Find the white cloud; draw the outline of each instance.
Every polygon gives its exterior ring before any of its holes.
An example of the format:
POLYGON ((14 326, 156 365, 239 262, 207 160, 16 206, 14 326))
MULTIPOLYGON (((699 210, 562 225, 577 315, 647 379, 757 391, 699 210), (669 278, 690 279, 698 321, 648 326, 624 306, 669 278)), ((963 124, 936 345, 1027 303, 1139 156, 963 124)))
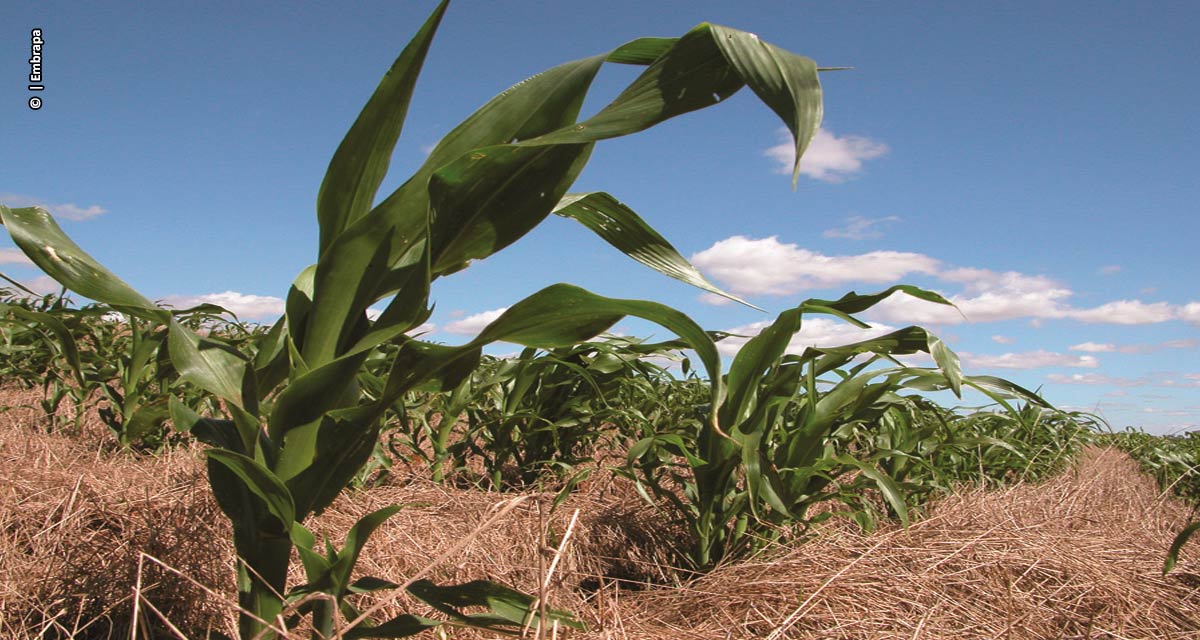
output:
POLYGON ((0 265, 33 265, 33 262, 18 248, 0 248, 0 265))
MULTIPOLYGON (((829 182, 843 182, 862 170, 863 161, 880 157, 889 151, 887 145, 865 137, 853 135, 838 137, 829 130, 823 128, 817 131, 801 160, 800 173, 818 180, 829 182)), ((782 129, 780 136, 784 141, 767 149, 764 153, 778 163, 777 172, 791 175, 794 162, 794 143, 786 129, 782 129)))
POLYGON ((40 207, 48 210, 55 218, 76 221, 86 220, 107 213, 107 209, 94 204, 87 207, 81 207, 73 203, 55 204, 50 204, 42 200, 18 194, 4 193, 0 195, 0 203, 12 208, 23 207, 40 207))
POLYGON ((716 306, 726 306, 735 304, 733 300, 713 293, 706 292, 697 296, 697 300, 705 304, 716 306))
POLYGON ((848 256, 828 256, 804 249, 795 244, 779 242, 777 235, 760 240, 738 235, 719 241, 710 248, 691 255, 692 264, 726 285, 733 293, 740 295, 790 295, 806 289, 835 287, 850 282, 887 283, 898 281, 910 273, 934 273, 939 262, 922 254, 890 251, 880 251, 848 256))
POLYGON ((226 291, 219 293, 212 293, 195 296, 184 296, 176 295, 168 296, 162 299, 163 303, 177 309, 183 309, 207 303, 218 305, 230 311, 242 319, 273 319, 282 315, 285 311, 285 300, 272 296, 262 296, 231 291, 226 291))
POLYGON ((825 230, 822 235, 827 238, 838 238, 856 240, 873 239, 882 237, 883 233, 876 228, 888 222, 899 222, 901 218, 894 216, 889 216, 871 219, 856 215, 846 219, 846 226, 825 230))
POLYGON ((443 327, 443 331, 448 333, 473 336, 478 334, 489 324, 501 316, 507 309, 507 307, 486 311, 468 316, 448 324, 443 327))
MULTIPOLYGON (((795 334, 789 342, 786 353, 799 354, 809 347, 829 347, 840 346, 874 338, 895 330, 895 327, 879 324, 872 324, 870 328, 865 329, 833 319, 817 317, 805 319, 799 332, 795 334)), ((733 356, 753 337, 774 322, 765 320, 729 329, 726 332, 749 337, 729 337, 717 343, 718 348, 723 355, 733 356)))
POLYGON ((1052 367, 1099 368, 1099 361, 1093 356, 1076 356, 1041 350, 1021 353, 1007 353, 1000 355, 987 355, 962 353, 961 357, 965 364, 972 368, 998 368, 1027 370, 1031 369, 1052 367))
POLYGON ((1200 324, 1200 302, 1191 302, 1179 308, 1177 314, 1180 319, 1193 324, 1200 324))
POLYGON ((1152 353, 1166 349, 1190 349, 1200 346, 1200 341, 1193 339, 1181 339, 1179 340, 1172 340, 1154 344, 1136 344, 1118 345, 1110 343, 1101 344, 1090 342, 1083 343, 1069 347, 1070 350, 1096 353, 1105 352, 1109 353, 1138 354, 1152 353))
POLYGON ((991 340, 999 344, 1009 345, 1015 343, 1016 339, 1009 336, 1001 335, 992 335, 991 340))
POLYGON ((1114 275, 1123 271, 1122 267, 1118 265, 1107 265, 1098 269, 1098 274, 1103 275, 1114 275))
POLYGON ((1138 300, 1119 300, 1088 309, 1072 309, 1064 311, 1062 316, 1089 323, 1108 323, 1130 325, 1159 323, 1174 319, 1176 315, 1176 309, 1166 302, 1150 303, 1145 303, 1138 300))
MULTIPOLYGON (((877 251, 855 255, 829 256, 779 240, 777 235, 759 239, 738 235, 720 241, 691 256, 692 263, 735 294, 746 296, 765 295, 788 296, 812 289, 836 288, 860 283, 883 285, 906 281, 914 274, 924 274, 960 288, 957 293, 942 293, 957 309, 898 294, 871 308, 870 316, 889 323, 949 324, 993 322, 1025 318, 1036 327, 1046 320, 1073 320, 1085 323, 1140 325, 1180 320, 1200 325, 1200 301, 1183 305, 1123 299, 1088 308, 1078 308, 1069 303, 1075 292, 1048 276, 975 268, 942 268, 939 260, 920 253, 893 251, 877 251)), ((701 296, 702 302, 715 303, 714 297, 701 296)))
POLYGON ((1114 344, 1108 343, 1103 344, 1091 342, 1086 342, 1068 347, 1070 351, 1079 351, 1093 353, 1108 353, 1117 351, 1117 348, 1114 344))

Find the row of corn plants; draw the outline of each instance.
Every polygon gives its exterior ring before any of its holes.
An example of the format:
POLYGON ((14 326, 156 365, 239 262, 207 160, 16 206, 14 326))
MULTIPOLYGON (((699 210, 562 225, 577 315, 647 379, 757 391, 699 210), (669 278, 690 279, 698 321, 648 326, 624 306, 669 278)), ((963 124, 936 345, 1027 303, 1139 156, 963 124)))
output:
POLYGON ((448 4, 443 0, 398 57, 335 152, 317 196, 318 244, 315 263, 301 272, 286 295, 286 314, 245 353, 219 336, 197 331, 126 284, 69 239, 45 209, 0 207, 0 219, 21 250, 46 273, 76 294, 106 305, 164 336, 165 356, 181 380, 220 401, 221 412, 207 416, 178 401, 167 402, 174 425, 208 444, 208 474, 214 497, 231 522, 238 558, 239 636, 267 639, 306 624, 316 637, 403 637, 448 623, 512 632, 543 623, 530 597, 486 581, 443 587, 421 580, 399 584, 376 578, 352 579, 355 563, 370 534, 399 508, 390 506, 361 518, 339 548, 328 542, 320 548, 305 522, 322 512, 371 459, 387 414, 411 391, 454 389, 478 367, 484 345, 503 340, 539 349, 566 348, 608 329, 625 316, 643 317, 672 331, 697 352, 711 380, 707 444, 726 457, 742 447, 742 393, 731 372, 728 394, 713 339, 683 313, 653 302, 607 298, 567 284, 553 285, 516 303, 466 345, 441 346, 406 335, 429 317, 432 284, 511 245, 553 213, 576 220, 620 251, 662 273, 710 291, 717 291, 639 216, 606 193, 568 194, 597 141, 639 132, 678 115, 717 104, 746 85, 785 122, 795 141, 797 164, 822 119, 817 64, 737 30, 704 23, 678 38, 644 38, 595 56, 560 65, 517 84, 490 101, 444 137, 417 171, 386 198, 376 197, 403 124, 415 82, 448 4), (373 621, 353 606, 351 594, 401 588, 443 615, 439 620, 413 614, 373 621), (598 114, 580 121, 579 111, 595 75, 606 62, 646 67, 640 76, 598 114), (381 345, 390 345, 380 388, 365 393, 358 374, 381 345), (293 553, 307 575, 304 585, 286 584, 293 553), (378 303, 385 308, 374 320, 366 311, 378 303))
MULTIPOLYGON (((178 384, 179 378, 163 347, 167 335, 164 328, 140 319, 126 317, 104 304, 90 304, 76 309, 64 294, 37 296, 22 288, 0 290, 0 374, 5 382, 28 388, 41 388, 40 407, 46 416, 48 428, 77 431, 84 416, 93 408, 121 446, 153 449, 164 444, 169 435, 164 426, 169 417, 168 400, 172 395, 181 403, 195 410, 211 404, 211 399, 197 389, 178 384), (70 418, 64 418, 60 409, 69 398, 72 410, 70 418)), ((244 349, 261 330, 222 317, 220 307, 206 305, 171 312, 178 322, 187 327, 220 335, 231 344, 244 349)))
MULTIPOLYGON (((486 581, 446 586, 354 576, 354 565, 368 539, 399 507, 384 508, 360 519, 339 547, 318 543, 307 524, 350 484, 366 484, 401 457, 424 459, 433 478, 500 490, 548 483, 566 492, 603 462, 632 479, 645 498, 670 510, 691 534, 683 555, 692 568, 703 570, 805 531, 813 507, 827 501, 868 529, 880 518, 907 519, 928 497, 959 482, 998 482, 1042 477, 1068 460, 1090 433, 1085 419, 1055 411, 1035 394, 1001 379, 963 375, 953 351, 918 326, 841 347, 788 352, 788 344, 813 313, 865 326, 856 316, 894 293, 949 304, 935 293, 902 285, 874 294, 801 302, 747 342, 723 372, 715 344, 727 335, 703 330, 686 315, 658 303, 602 297, 569 285, 555 285, 519 301, 466 345, 446 346, 408 335, 431 315, 432 284, 514 243, 552 213, 576 220, 622 253, 668 276, 723 296, 637 214, 606 193, 568 193, 597 141, 638 132, 678 115, 717 104, 746 85, 789 126, 799 159, 822 118, 817 65, 743 32, 704 23, 679 38, 647 38, 548 70, 501 93, 445 136, 417 171, 389 196, 377 197, 424 58, 448 5, 443 1, 396 60, 335 152, 317 197, 319 237, 315 263, 299 275, 288 292, 285 315, 268 329, 221 321, 219 307, 165 310, 144 297, 77 247, 42 209, 0 207, 0 220, 29 258, 68 289, 97 303, 75 311, 60 296, 34 299, 11 296, 0 304, 1 331, 9 372, 34 380, 38 371, 66 371, 47 395, 99 392, 105 399, 104 415, 122 444, 159 437, 166 422, 208 444, 208 477, 218 504, 232 522, 238 556, 239 636, 266 639, 306 625, 315 637, 402 637, 447 624, 481 627, 505 634, 543 624, 532 597, 486 581), (643 66, 644 72, 595 117, 579 120, 580 108, 595 74, 605 62, 643 66), (373 620, 355 607, 354 594, 402 588, 442 615, 373 620), (587 341, 630 314, 657 323, 679 336, 653 345, 623 338, 587 341), (1000 410, 968 413, 940 408, 927 394, 965 388, 983 392, 1000 410), (661 360, 685 349, 700 360, 703 377, 682 357, 682 376, 670 373, 661 360), (488 358, 482 349, 501 340, 526 347, 516 358, 488 358), (293 554, 307 575, 304 584, 286 584, 293 554), (901 359, 921 352, 933 358, 933 368, 908 367, 901 359)), ((563 623, 576 624, 562 611, 548 614, 563 623)))
POLYGON ((1178 435, 1153 435, 1137 429, 1129 428, 1122 431, 1115 431, 1101 435, 1100 442, 1119 448, 1126 452, 1137 461, 1144 472, 1154 477, 1164 492, 1174 495, 1188 502, 1193 508, 1192 522, 1183 528, 1177 535, 1169 549, 1163 567, 1164 574, 1174 568, 1183 547, 1200 528, 1200 518, 1195 517, 1200 510, 1200 432, 1194 431, 1178 435))

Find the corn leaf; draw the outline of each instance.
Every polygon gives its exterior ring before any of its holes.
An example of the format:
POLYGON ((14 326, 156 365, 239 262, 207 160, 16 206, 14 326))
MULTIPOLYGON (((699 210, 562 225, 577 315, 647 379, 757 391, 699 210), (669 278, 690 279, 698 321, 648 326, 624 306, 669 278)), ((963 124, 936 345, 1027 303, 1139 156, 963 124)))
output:
POLYGON ((756 309, 761 309, 712 285, 665 239, 632 210, 609 194, 602 192, 567 194, 556 206, 554 212, 558 215, 576 220, 631 258, 663 274, 704 290, 756 309))
POLYGON ((386 174, 393 150, 400 135, 414 88, 433 38, 448 5, 448 0, 443 0, 397 58, 363 109, 334 154, 318 194, 317 209, 320 232, 320 248, 322 254, 343 230, 370 210, 376 193, 386 174))

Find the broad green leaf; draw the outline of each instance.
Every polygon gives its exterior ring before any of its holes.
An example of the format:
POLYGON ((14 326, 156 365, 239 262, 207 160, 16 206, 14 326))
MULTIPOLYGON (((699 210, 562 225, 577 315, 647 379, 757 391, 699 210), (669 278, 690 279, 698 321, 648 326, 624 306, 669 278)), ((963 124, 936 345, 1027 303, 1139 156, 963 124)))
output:
POLYGON ((741 78, 785 123, 792 135, 795 143, 795 159, 792 173, 793 189, 798 181, 802 156, 820 125, 822 118, 822 94, 816 63, 810 59, 794 54, 762 41, 754 34, 715 25, 709 27, 713 38, 722 52, 741 78))
POLYGON ((737 92, 744 84, 716 46, 709 25, 699 25, 674 42, 672 47, 660 56, 610 104, 588 120, 521 143, 532 145, 582 143, 632 134, 679 115, 711 106, 737 92))
POLYGON ((478 149, 439 169, 429 180, 429 194, 431 213, 430 238, 432 274, 436 276, 462 269, 469 261, 487 257, 514 242, 536 226, 551 212, 582 170, 590 155, 591 144, 530 147, 505 145, 478 149))
POLYGON ((945 376, 950 387, 957 397, 961 397, 962 373, 958 357, 941 339, 930 334, 928 341, 928 350, 933 359, 945 376))
POLYGON ((320 229, 320 250, 322 254, 342 231, 372 208, 376 192, 386 174, 393 150, 400 135, 414 88, 430 45, 449 1, 443 0, 398 57, 360 113, 333 156, 318 195, 317 210, 320 229))
POLYGON ((47 274, 71 290, 85 297, 110 305, 130 308, 133 313, 162 322, 166 314, 84 251, 65 234, 46 210, 36 207, 13 209, 0 205, 0 220, 8 230, 14 241, 31 260, 47 274))
POLYGON ((318 366, 330 361, 342 353, 347 343, 356 338, 353 330, 365 321, 365 311, 377 298, 387 268, 388 240, 364 226, 355 226, 340 234, 336 241, 337 247, 325 253, 318 262, 314 278, 313 302, 308 310, 301 352, 309 367, 318 366))
POLYGON ((849 455, 836 456, 837 461, 843 464, 857 468, 863 475, 874 481, 884 498, 896 513, 905 527, 909 525, 909 515, 904 491, 896 483, 894 479, 882 472, 874 465, 857 459, 849 455))
POLYGON ((358 389, 354 382, 354 377, 368 356, 366 351, 354 355, 341 357, 298 376, 277 396, 269 421, 271 439, 280 440, 290 429, 319 420, 328 410, 353 406, 358 400, 358 389))
POLYGON ((312 431, 311 450, 304 446, 298 446, 293 454, 287 445, 282 448, 277 468, 287 470, 289 474, 286 483, 295 502, 296 512, 301 519, 311 513, 320 513, 335 499, 369 458, 377 441, 381 425, 379 421, 380 409, 372 404, 346 409, 330 411, 316 423, 312 431))
POLYGON ((335 588, 339 594, 344 594, 350 585, 350 575, 366 542, 373 532, 389 518, 403 508, 398 505, 392 505, 375 511, 364 516, 355 523, 347 534, 342 549, 338 554, 337 561, 331 566, 331 577, 335 588))
POLYGON ((225 449, 208 449, 206 454, 210 460, 222 465, 238 477, 246 488, 259 498, 263 500, 271 514, 277 518, 285 531, 289 531, 297 515, 291 493, 283 482, 269 470, 250 457, 225 449))
POLYGON ((663 274, 704 290, 756 309, 761 309, 712 285, 665 239, 632 210, 605 192, 567 194, 555 208, 554 213, 578 221, 613 246, 635 260, 663 274))
POLYGON ((171 319, 168 346, 171 358, 182 379, 195 385, 239 407, 245 407, 247 401, 253 403, 256 399, 243 397, 243 386, 247 375, 253 374, 243 356, 230 346, 210 338, 202 337, 171 319))

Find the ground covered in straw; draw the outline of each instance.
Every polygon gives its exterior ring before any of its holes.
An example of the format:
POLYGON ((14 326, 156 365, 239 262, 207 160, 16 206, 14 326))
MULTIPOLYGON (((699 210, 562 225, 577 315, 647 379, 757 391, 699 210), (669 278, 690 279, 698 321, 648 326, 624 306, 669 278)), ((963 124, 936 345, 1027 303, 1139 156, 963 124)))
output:
MULTIPOLYGON (((1200 568, 1194 549, 1185 549, 1180 567, 1164 578, 1160 572, 1165 549, 1188 515, 1188 507, 1164 497, 1127 457, 1115 451, 1090 449, 1069 472, 1048 482, 988 491, 966 489, 939 501, 913 526, 861 534, 845 523, 829 525, 811 540, 693 578, 669 567, 672 546, 681 535, 621 481, 602 475, 553 511, 552 496, 496 494, 437 485, 398 473, 386 486, 343 496, 314 526, 337 540, 360 515, 389 504, 408 505, 374 535, 361 560, 361 573, 400 582, 421 574, 441 583, 487 578, 536 594, 543 583, 552 606, 573 610, 591 629, 559 636, 581 638, 1200 638, 1200 568)), ((181 448, 151 458, 114 451, 97 421, 85 420, 80 435, 47 434, 35 410, 14 409, 0 414, 0 638, 128 638, 133 624, 141 638, 204 637, 207 630, 231 631, 233 559, 228 526, 208 494, 199 448, 181 448)), ((409 610, 429 614, 412 602, 394 599, 369 603, 383 616, 409 610)), ((7 392, 0 405, 36 402, 36 396, 7 392)), ((450 637, 488 637, 456 629, 450 637)))

